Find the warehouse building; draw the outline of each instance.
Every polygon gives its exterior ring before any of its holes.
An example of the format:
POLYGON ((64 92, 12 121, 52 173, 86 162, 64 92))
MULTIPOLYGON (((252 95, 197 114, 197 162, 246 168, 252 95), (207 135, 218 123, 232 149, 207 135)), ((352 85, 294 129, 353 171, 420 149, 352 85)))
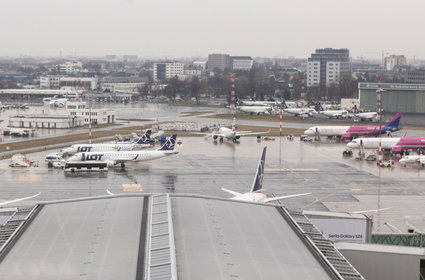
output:
POLYGON ((46 115, 38 114, 40 115, 32 114, 25 114, 27 115, 9 116, 9 127, 30 128, 44 128, 48 129, 65 128, 71 128, 84 126, 84 116, 59 115, 46 115))
POLYGON ((0 250, 0 279, 154 279, 215 279, 288 279, 319 280, 326 279, 349 280, 365 280, 335 248, 332 243, 321 235, 301 212, 293 212, 280 205, 257 204, 203 196, 172 194, 123 194, 41 203, 32 208, 16 208, 0 218, 7 222, 0 226, 0 250))
POLYGON ((420 113, 425 113, 425 84, 411 84, 389 83, 359 83, 358 85, 359 91, 360 107, 366 110, 376 111, 377 90, 380 86, 384 91, 382 94, 382 110, 385 112, 420 113))

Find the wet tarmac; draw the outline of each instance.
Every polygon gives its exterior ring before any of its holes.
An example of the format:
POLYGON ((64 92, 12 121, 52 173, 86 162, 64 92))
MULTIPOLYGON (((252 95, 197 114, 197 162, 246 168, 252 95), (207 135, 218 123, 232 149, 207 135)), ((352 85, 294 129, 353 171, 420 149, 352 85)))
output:
MULTIPOLYGON (((423 208, 425 197, 425 170, 411 167, 404 168, 397 164, 392 168, 378 168, 374 162, 357 161, 353 158, 342 158, 342 152, 345 148, 344 143, 316 143, 302 142, 297 139, 289 141, 285 138, 258 142, 255 137, 242 137, 239 144, 227 142, 221 144, 206 140, 201 137, 185 137, 182 146, 176 148, 180 154, 148 162, 129 163, 123 171, 120 167, 112 168, 106 174, 92 174, 68 176, 60 169, 48 169, 44 162, 44 155, 53 151, 31 154, 27 157, 40 161, 40 166, 21 169, 8 167, 8 160, 0 161, 0 199, 6 200, 42 192, 38 200, 50 200, 105 195, 107 189, 115 193, 140 191, 147 193, 190 193, 223 197, 229 197, 229 194, 219 189, 223 187, 240 192, 247 192, 251 186, 262 147, 267 146, 266 170, 263 182, 268 195, 286 195, 311 192, 311 195, 287 199, 283 202, 289 207, 300 209, 355 211, 392 207, 387 212, 381 211, 380 223, 389 222, 404 231, 408 229, 403 217, 411 215, 415 217, 415 226, 425 229, 425 217, 418 214, 418 210, 423 208), (402 203, 393 197, 404 198, 402 203), (397 209, 409 205, 411 212, 407 208, 397 209)), ((388 227, 381 226, 380 231, 391 231, 388 227)))

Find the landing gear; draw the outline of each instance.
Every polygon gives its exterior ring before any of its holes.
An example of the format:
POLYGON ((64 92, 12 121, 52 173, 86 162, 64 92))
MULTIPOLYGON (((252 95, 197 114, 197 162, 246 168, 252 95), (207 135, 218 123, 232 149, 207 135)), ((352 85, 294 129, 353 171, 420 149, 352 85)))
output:
POLYGON ((122 163, 120 165, 122 169, 125 169, 125 165, 126 164, 122 163))
POLYGON ((223 143, 224 139, 223 137, 220 137, 219 140, 220 143, 223 143))

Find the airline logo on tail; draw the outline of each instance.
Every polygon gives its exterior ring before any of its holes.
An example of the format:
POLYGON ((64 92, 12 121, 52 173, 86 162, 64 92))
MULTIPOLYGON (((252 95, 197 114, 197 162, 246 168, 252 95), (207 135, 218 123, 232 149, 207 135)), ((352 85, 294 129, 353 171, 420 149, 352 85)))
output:
POLYGON ((397 131, 401 129, 401 127, 399 127, 399 125, 401 118, 402 112, 401 114, 400 112, 396 114, 385 127, 387 131, 388 130, 397 131))
POLYGON ((162 151, 167 151, 174 150, 177 135, 175 134, 171 136, 166 142, 159 150, 162 151))
POLYGON ((150 142, 150 140, 151 130, 147 130, 144 135, 141 136, 136 143, 137 144, 149 144, 150 142))
POLYGON ((257 192, 261 191, 262 187, 264 172, 265 163, 266 151, 267 147, 264 147, 263 150, 262 154, 257 170, 251 190, 251 192, 257 192))

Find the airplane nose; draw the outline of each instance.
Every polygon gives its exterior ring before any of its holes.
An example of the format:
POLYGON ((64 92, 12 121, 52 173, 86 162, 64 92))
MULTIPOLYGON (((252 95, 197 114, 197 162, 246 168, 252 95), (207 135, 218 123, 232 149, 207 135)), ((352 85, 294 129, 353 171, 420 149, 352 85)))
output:
POLYGON ((347 144, 347 147, 350 148, 357 148, 357 144, 355 143, 350 142, 350 143, 347 144))
POLYGON ((312 130, 308 129, 304 131, 304 134, 311 136, 313 135, 312 132, 312 130))

